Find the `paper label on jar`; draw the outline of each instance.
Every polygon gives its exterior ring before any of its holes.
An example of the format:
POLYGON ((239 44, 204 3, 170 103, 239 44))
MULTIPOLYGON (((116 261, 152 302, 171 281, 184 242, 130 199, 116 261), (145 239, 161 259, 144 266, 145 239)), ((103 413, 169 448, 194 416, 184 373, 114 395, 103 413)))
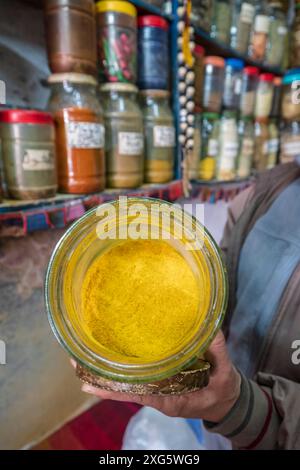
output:
POLYGON ((66 130, 67 134, 68 146, 72 148, 85 149, 95 149, 104 147, 104 142, 105 132, 104 127, 101 123, 82 122, 78 122, 72 121, 67 123, 66 124, 66 130))
POLYGON ((221 163, 220 165, 223 170, 230 170, 234 169, 235 165, 235 161, 237 156, 238 150, 238 143, 232 142, 227 142, 229 143, 224 143, 222 155, 221 153, 221 163))
POLYGON ((22 167, 24 171, 38 171, 53 170, 55 166, 54 161, 54 155, 52 151, 48 149, 26 149, 23 156, 22 167))
POLYGON ((279 35, 286 35, 287 33, 287 28, 284 26, 279 26, 277 31, 279 35))
POLYGON ((300 155, 300 141, 297 141, 293 142, 287 142, 283 144, 283 153, 289 156, 296 156, 300 155))
POLYGON ((267 34, 269 32, 269 28, 270 22, 269 17, 264 15, 257 15, 255 19, 255 24, 254 28, 255 32, 259 33, 263 33, 267 34))
POLYGON ((279 139, 273 138, 275 139, 270 139, 269 142, 269 152, 272 153, 277 153, 279 149, 279 139))
POLYGON ((254 6, 246 2, 242 4, 241 8, 240 17, 240 21, 244 23, 251 24, 253 20, 254 16, 255 10, 254 6))
POLYGON ((175 130, 173 127, 167 126, 160 126, 158 125, 153 127, 153 136, 154 146, 157 147, 174 147, 175 145, 175 130))
POLYGON ((252 156, 254 152, 254 141, 248 138, 244 138, 242 142, 241 157, 252 157, 252 156))
POLYGON ((136 155, 140 154, 143 150, 144 144, 143 136, 141 133, 135 132, 119 132, 118 137, 118 144, 119 154, 128 155, 136 155))
POLYGON ((218 140, 214 139, 209 139, 208 144, 208 155, 212 157, 216 157, 218 153, 218 146, 219 148, 218 140))

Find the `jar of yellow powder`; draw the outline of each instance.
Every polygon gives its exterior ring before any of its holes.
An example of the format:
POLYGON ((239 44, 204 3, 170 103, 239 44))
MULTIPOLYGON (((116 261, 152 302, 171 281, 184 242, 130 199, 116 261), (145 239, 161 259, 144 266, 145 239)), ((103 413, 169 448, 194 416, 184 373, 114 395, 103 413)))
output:
POLYGON ((111 390, 143 394, 177 394, 195 390, 208 384, 210 366, 203 358, 208 347, 220 327, 227 301, 227 279, 218 248, 212 237, 194 217, 182 211, 180 207, 157 199, 121 198, 116 201, 104 204, 90 211, 72 225, 56 246, 49 264, 46 282, 46 302, 50 324, 57 339, 77 363, 77 375, 84 381, 96 386, 111 390))

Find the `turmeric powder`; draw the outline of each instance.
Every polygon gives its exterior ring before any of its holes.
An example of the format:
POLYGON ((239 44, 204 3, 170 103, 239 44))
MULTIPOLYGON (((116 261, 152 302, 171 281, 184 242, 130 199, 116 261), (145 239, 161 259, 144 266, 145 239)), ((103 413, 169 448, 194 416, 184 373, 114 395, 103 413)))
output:
POLYGON ((87 271, 84 278, 81 291, 82 317, 87 333, 95 340, 108 349, 125 357, 136 358, 147 361, 161 359, 178 347, 199 320, 199 311, 205 311, 205 286, 199 285, 200 280, 196 278, 187 261, 167 242, 155 240, 128 240, 115 246, 96 258, 87 271))

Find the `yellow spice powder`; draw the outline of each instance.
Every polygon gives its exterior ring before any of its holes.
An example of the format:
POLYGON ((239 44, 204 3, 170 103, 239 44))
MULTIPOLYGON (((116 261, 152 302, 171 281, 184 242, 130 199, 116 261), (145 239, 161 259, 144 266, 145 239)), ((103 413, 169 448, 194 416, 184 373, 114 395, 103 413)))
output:
POLYGON ((98 342, 110 350, 128 357, 135 357, 147 360, 154 360, 163 357, 181 342, 191 329, 198 318, 199 304, 199 287, 198 282, 187 262, 169 243, 161 241, 127 241, 112 248, 96 259, 87 271, 82 287, 81 296, 83 321, 89 334, 98 342))

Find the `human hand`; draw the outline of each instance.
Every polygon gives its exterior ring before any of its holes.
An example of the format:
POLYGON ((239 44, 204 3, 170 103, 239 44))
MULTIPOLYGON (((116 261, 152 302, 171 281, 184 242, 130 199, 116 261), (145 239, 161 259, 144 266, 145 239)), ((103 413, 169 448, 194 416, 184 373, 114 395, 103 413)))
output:
POLYGON ((119 401, 132 402, 152 407, 169 416, 175 417, 192 418, 198 418, 214 422, 219 422, 224 418, 234 405, 239 397, 240 391, 241 377, 233 365, 229 357, 223 333, 219 332, 207 352, 206 358, 212 365, 210 381, 207 387, 198 391, 175 396, 171 395, 160 396, 154 395, 137 395, 118 392, 112 392, 104 390, 85 384, 82 386, 82 390, 87 393, 95 395, 103 399, 109 399, 119 401))

